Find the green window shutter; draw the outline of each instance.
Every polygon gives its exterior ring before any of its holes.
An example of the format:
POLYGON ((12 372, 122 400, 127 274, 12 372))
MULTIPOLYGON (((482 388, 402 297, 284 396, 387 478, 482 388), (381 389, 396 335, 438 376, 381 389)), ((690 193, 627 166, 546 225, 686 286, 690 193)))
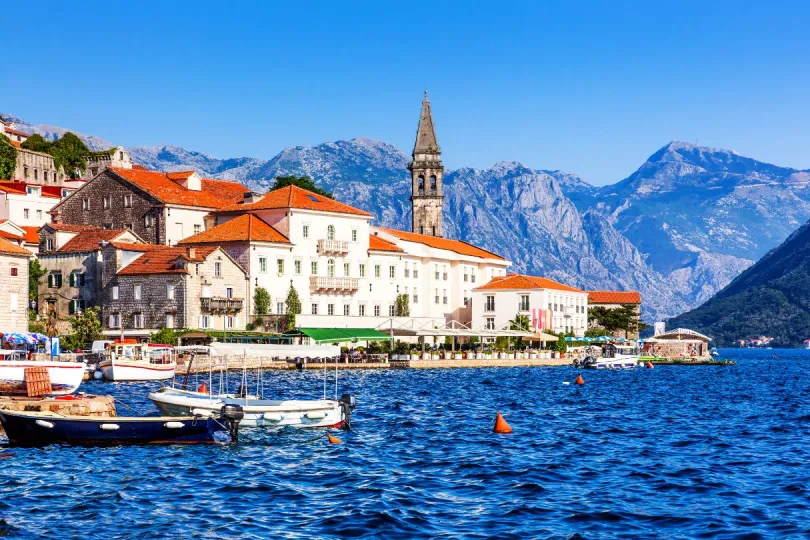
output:
POLYGON ((70 287, 72 287, 76 286, 76 274, 72 273, 71 273, 69 277, 69 283, 70 287))
POLYGON ((72 299, 69 303, 69 309, 68 311, 70 315, 75 314, 75 301, 73 300, 72 299))
POLYGON ((63 279, 62 274, 56 274, 55 279, 56 288, 57 287, 61 287, 63 283, 63 279))
POLYGON ((54 276, 53 274, 49 274, 48 277, 48 286, 49 288, 53 288, 54 286, 54 276))

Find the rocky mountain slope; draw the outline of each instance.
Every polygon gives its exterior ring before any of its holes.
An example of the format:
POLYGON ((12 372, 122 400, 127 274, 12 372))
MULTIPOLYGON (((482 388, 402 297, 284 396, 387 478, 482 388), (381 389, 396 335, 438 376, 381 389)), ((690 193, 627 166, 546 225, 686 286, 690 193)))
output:
MULTIPOLYGON (((43 124, 31 124, 24 120, 11 114, 4 113, 0 113, 0 115, 4 120, 14 122, 19 130, 28 133, 35 134, 39 134, 47 140, 54 141, 70 130, 60 127, 43 124)), ((113 146, 110 142, 94 135, 87 135, 75 132, 73 132, 83 140, 89 149, 95 151, 107 149, 113 146)))
POLYGON ((805 223, 784 242, 742 273, 707 302, 695 309, 671 320, 672 325, 694 328, 713 337, 717 346, 731 345, 735 340, 762 335, 774 337, 774 344, 784 346, 799 346, 804 339, 810 338, 810 223, 805 223))

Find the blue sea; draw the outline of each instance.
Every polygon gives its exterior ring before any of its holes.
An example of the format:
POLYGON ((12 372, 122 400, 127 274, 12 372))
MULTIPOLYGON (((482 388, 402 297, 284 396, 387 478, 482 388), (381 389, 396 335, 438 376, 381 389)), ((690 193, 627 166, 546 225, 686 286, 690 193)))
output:
MULTIPOLYGON (((570 367, 430 370, 347 370, 339 373, 339 390, 358 396, 352 433, 335 432, 343 444, 328 444, 322 432, 243 430, 239 446, 156 446, 99 448, 49 447, 37 449, 0 448, 0 537, 106 538, 302 538, 319 537, 420 538, 671 537, 675 538, 798 537, 810 535, 810 350, 721 350, 721 355, 739 361, 733 366, 702 367, 667 366, 623 372, 577 371, 570 367), (491 433, 498 410, 515 430, 510 436, 491 433), (570 384, 580 372, 587 381, 583 387, 570 384)), ((265 395, 281 397, 320 397, 323 392, 322 372, 265 372, 265 395)), ((82 387, 85 392, 113 394, 120 402, 119 415, 155 411, 145 395, 158 384, 91 382, 82 387)), ((326 384, 330 396, 335 392, 332 372, 326 384)))

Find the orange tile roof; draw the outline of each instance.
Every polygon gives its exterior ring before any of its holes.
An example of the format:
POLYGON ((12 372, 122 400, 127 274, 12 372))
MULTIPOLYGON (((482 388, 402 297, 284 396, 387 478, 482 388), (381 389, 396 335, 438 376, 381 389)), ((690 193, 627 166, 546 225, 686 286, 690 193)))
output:
POLYGON ((489 282, 475 289, 476 290, 500 290, 504 289, 515 290, 538 289, 552 289, 571 292, 584 292, 579 288, 571 287, 543 277, 521 275, 517 274, 508 274, 504 276, 495 277, 489 282))
POLYGON ((375 234, 369 234, 369 251, 381 251, 402 252, 403 250, 394 244, 382 238, 375 234))
POLYGON ((100 249, 99 242, 105 241, 110 242, 128 230, 126 229, 96 229, 78 233, 75 237, 71 238, 67 243, 56 251, 60 253, 79 252, 88 252, 100 249))
POLYGON ((10 194, 21 195, 26 195, 25 183, 21 182, 9 181, 0 181, 0 190, 10 194))
POLYGON ((161 249, 172 249, 172 246, 159 245, 142 243, 114 241, 114 240, 109 242, 109 245, 121 250, 132 251, 153 251, 161 249))
POLYGON ((20 226, 25 231, 24 240, 27 243, 39 243, 39 227, 33 226, 20 226))
POLYGON ((172 175, 179 180, 188 176, 177 177, 177 173, 168 173, 137 168, 129 169, 111 167, 107 169, 150 194, 165 204, 173 204, 218 209, 231 205, 238 200, 242 199, 247 188, 238 183, 211 179, 202 179, 200 191, 188 190, 172 179, 172 175))
POLYGON ((33 255, 31 252, 7 240, 0 238, 0 254, 11 255, 16 255, 29 257, 33 255))
POLYGON ((9 140, 10 144, 16 148, 21 148, 21 142, 17 141, 9 140))
POLYGON ((204 248, 195 248, 195 254, 193 258, 189 256, 188 248, 157 246, 152 246, 157 249, 144 250, 144 253, 128 265, 117 272, 118 275, 176 274, 179 273, 189 273, 188 269, 178 268, 175 267, 178 259, 182 257, 192 262, 199 262, 203 261, 218 248, 214 247, 204 248))
POLYGON ((10 232, 4 230, 0 230, 0 237, 18 242, 23 239, 23 237, 10 232))
POLYGON ((589 299, 589 303, 594 304, 641 304, 641 298, 638 291, 588 291, 589 299))
POLYGON ((12 128, 6 127, 5 126, 4 130, 6 133, 10 133, 26 137, 30 137, 31 135, 25 132, 20 131, 12 128))
POLYGON ((262 195, 261 200, 246 204, 242 202, 221 209, 228 212, 272 209, 294 208, 334 213, 350 214, 371 217, 369 213, 296 186, 287 186, 262 195))
POLYGON ((182 240, 177 244, 189 244, 212 243, 258 241, 278 243, 290 243, 288 238, 259 218, 252 214, 244 214, 212 228, 182 240))
POLYGON ((401 240, 423 244, 434 248, 448 250, 459 254, 488 259, 505 260, 500 256, 462 241, 443 238, 392 229, 381 228, 379 229, 395 236, 401 240))

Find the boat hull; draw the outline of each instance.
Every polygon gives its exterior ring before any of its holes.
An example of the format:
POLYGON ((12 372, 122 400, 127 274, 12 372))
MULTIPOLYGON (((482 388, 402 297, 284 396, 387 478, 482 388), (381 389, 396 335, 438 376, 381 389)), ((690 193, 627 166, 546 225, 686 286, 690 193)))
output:
POLYGON ((344 412, 339 402, 334 400, 293 400, 279 401, 216 395, 211 396, 201 393, 165 388, 149 394, 149 398, 165 416, 184 416, 214 414, 227 404, 240 405, 245 413, 241 423, 241 427, 263 427, 268 428, 290 426, 301 428, 341 427, 345 419, 344 412))
POLYGON ((129 417, 100 418, 96 417, 66 417, 51 413, 4 411, 0 411, 0 419, 10 443, 17 446, 39 446, 57 443, 97 445, 142 444, 171 444, 224 443, 231 442, 227 423, 216 418, 129 417))
POLYGON ((27 388, 25 380, 25 368, 32 367, 47 367, 53 395, 63 395, 70 394, 76 391, 82 382, 86 366, 82 363, 62 362, 7 361, 0 361, 0 395, 13 396, 27 396, 27 388))
POLYGON ((105 360, 98 364, 104 378, 109 381, 141 381, 164 380, 170 379, 175 376, 176 365, 174 362, 162 364, 155 364, 144 362, 116 359, 115 361, 105 360))

